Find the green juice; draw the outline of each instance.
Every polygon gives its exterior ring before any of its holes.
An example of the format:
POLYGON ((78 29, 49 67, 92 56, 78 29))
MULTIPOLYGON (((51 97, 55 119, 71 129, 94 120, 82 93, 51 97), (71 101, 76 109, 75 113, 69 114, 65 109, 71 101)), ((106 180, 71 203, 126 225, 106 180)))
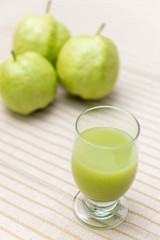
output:
POLYGON ((132 137, 125 132, 114 128, 100 127, 91 128, 81 133, 82 137, 78 136, 76 140, 73 148, 72 157, 72 171, 74 179, 77 185, 80 190, 85 196, 91 200, 99 202, 104 202, 113 201, 124 195, 131 185, 135 177, 137 168, 138 160, 138 151, 134 141, 133 141, 132 137))

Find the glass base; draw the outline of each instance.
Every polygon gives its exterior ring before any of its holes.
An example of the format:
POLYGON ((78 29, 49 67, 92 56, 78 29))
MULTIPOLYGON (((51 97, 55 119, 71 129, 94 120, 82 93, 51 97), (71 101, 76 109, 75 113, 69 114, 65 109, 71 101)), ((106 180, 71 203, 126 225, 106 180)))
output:
POLYGON ((87 199, 84 196, 81 192, 78 192, 74 199, 74 212, 76 216, 81 222, 82 223, 87 226, 96 229, 109 229, 114 228, 121 224, 124 220, 126 217, 128 210, 128 206, 126 198, 124 196, 120 198, 116 201, 107 203, 97 203, 87 199))

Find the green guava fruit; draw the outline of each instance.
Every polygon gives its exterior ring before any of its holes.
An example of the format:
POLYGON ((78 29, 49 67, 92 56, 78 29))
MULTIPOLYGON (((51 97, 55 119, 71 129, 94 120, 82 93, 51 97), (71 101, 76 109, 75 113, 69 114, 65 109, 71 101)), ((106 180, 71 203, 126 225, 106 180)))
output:
POLYGON ((111 91, 117 79, 118 74, 119 70, 119 58, 117 49, 114 43, 109 39, 98 34, 92 37, 84 35, 79 36, 71 38, 65 43, 60 52, 57 61, 57 71, 59 79, 63 86, 72 94, 88 100, 97 100, 102 98, 108 95, 111 91))
POLYGON ((34 51, 40 54, 45 57, 50 61, 52 62, 53 56, 52 58, 52 53, 53 51, 56 28, 56 23, 54 19, 51 15, 47 14, 43 15, 45 16, 33 16, 35 15, 28 16, 22 19, 16 29, 14 33, 13 42, 13 49, 16 55, 21 54, 27 51, 34 51))
POLYGON ((44 16, 40 16, 32 15, 26 17, 21 20, 16 29, 14 33, 13 40, 13 49, 16 55, 21 54, 27 51, 34 51, 38 53, 47 58, 50 62, 55 64, 57 56, 61 48, 66 41, 70 38, 70 34, 67 28, 64 24, 55 21, 53 17, 49 14, 48 13, 50 6, 51 2, 48 2, 46 13, 44 16))
POLYGON ((57 84, 56 74, 54 68, 49 61, 40 55, 34 52, 26 52, 26 53, 15 56, 3 63, 0 67, 0 91, 3 101, 8 108, 20 114, 27 115, 36 110, 41 109, 45 107, 54 100, 57 84))
POLYGON ((54 47, 51 49, 53 50, 52 55, 52 62, 55 63, 56 63, 56 60, 59 53, 61 49, 65 43, 70 37, 70 33, 69 31, 64 24, 60 22, 56 22, 55 34, 54 43, 54 47))

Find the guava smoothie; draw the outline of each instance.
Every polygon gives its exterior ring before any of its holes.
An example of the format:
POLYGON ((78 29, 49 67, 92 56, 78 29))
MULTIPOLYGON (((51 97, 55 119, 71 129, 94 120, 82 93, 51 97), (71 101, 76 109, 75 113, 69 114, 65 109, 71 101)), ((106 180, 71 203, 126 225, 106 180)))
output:
POLYGON ((88 129, 81 133, 81 136, 78 136, 76 140, 73 148, 72 157, 72 173, 75 181, 77 185, 80 190, 85 196, 91 200, 98 202, 107 202, 116 200, 120 197, 124 195, 131 185, 135 177, 137 168, 138 160, 138 151, 134 141, 132 137, 125 132, 121 130, 113 128, 101 127, 97 127, 88 129))

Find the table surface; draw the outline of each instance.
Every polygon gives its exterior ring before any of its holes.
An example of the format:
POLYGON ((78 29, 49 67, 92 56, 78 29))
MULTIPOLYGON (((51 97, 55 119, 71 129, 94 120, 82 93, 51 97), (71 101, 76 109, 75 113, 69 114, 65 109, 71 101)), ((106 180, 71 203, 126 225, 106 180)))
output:
MULTIPOLYGON (((108 1, 104 0, 87 0, 83 1, 73 0, 54 0, 50 12, 60 21, 66 23, 73 35, 86 34, 94 35, 102 22, 106 22, 106 27, 103 31, 104 35, 110 37, 116 44, 119 50, 121 62, 121 69, 118 81, 113 91, 108 97, 96 102, 82 101, 72 97, 63 89, 59 87, 55 102, 44 110, 25 117, 10 112, 0 100, 0 130, 1 134, 0 151, 0 240, 34 240, 55 239, 59 240, 86 239, 98 240, 102 239, 117 240, 139 239, 154 240, 160 239, 160 160, 159 156, 160 144, 160 44, 160 2, 156 0, 127 1, 121 0, 108 1), (72 145, 73 141, 75 120, 80 113, 89 107, 98 105, 112 105, 121 107, 133 113, 139 120, 141 127, 141 135, 139 140, 140 150, 139 169, 135 180, 131 188, 126 194, 129 204, 129 211, 125 222, 115 229, 107 231, 98 231, 82 226, 75 217, 72 210, 73 198, 78 190, 72 178, 70 163, 72 145)), ((46 1, 0 0, 0 64, 10 57, 10 51, 12 47, 12 38, 14 30, 21 18, 30 14, 43 15, 46 1)))

